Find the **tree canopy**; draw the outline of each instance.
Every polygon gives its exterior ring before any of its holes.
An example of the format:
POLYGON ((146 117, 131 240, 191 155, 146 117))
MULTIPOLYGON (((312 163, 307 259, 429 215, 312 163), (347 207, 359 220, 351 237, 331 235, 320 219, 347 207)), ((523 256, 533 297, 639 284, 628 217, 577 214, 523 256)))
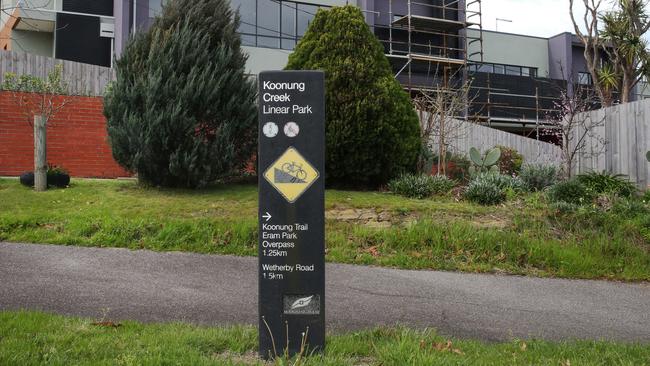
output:
POLYGON ((105 114, 108 120, 108 132, 114 156, 117 162, 127 169, 136 173, 141 181, 153 185, 194 188, 204 186, 223 176, 240 169, 253 158, 257 140, 256 127, 256 83, 245 74, 246 56, 242 53, 240 37, 236 32, 240 18, 230 7, 228 0, 175 0, 164 6, 162 14, 148 31, 139 33, 128 43, 120 59, 116 61, 117 78, 108 91, 105 100, 105 114))
POLYGON ((366 23, 360 10, 353 5, 318 11, 305 35, 289 58, 287 69, 302 70, 324 70, 326 74, 326 181, 331 186, 356 187, 374 187, 384 184, 390 179, 402 173, 415 170, 421 143, 418 119, 409 97, 395 78, 382 46, 366 23))

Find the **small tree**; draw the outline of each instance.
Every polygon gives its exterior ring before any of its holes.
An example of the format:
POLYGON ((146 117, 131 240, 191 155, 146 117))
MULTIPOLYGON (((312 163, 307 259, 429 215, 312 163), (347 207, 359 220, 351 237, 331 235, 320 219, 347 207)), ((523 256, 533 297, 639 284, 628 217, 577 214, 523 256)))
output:
POLYGON ((125 168, 138 174, 139 180, 148 184, 173 187, 202 187, 223 176, 239 171, 254 158, 257 139, 256 126, 256 84, 245 73, 246 56, 242 53, 240 37, 236 32, 240 20, 227 0, 177 0, 168 3, 149 30, 138 34, 130 41, 116 65, 117 78, 108 91, 105 100, 105 112, 108 122, 108 130, 114 158, 125 168))
POLYGON ((51 124, 54 118, 72 99, 68 95, 69 91, 67 83, 62 78, 62 68, 60 64, 55 66, 45 79, 30 75, 24 75, 18 76, 11 73, 6 74, 2 89, 12 91, 13 99, 23 112, 29 124, 33 124, 34 134, 34 187, 36 191, 47 191, 47 126, 51 124))
POLYGON ((605 118, 595 120, 591 112, 598 102, 591 91, 580 88, 571 95, 565 90, 561 91, 554 107, 555 112, 547 118, 547 127, 542 132, 555 138, 561 142, 562 152, 562 174, 567 179, 571 178, 575 167, 576 160, 579 156, 588 157, 593 157, 601 154, 605 149, 607 141, 599 135, 597 130, 605 124, 605 118))
POLYGON ((418 118, 409 97, 395 79, 389 63, 384 54, 383 48, 366 23, 360 9, 354 6, 343 6, 326 11, 320 10, 311 23, 305 35, 289 58, 287 69, 300 70, 324 70, 326 74, 326 147, 327 181, 328 185, 355 187, 374 187, 384 184, 401 173, 415 170, 420 147, 418 118))
MULTIPOLYGON (((585 47, 584 56, 587 68, 592 76, 593 86, 601 102, 605 106, 611 106, 613 102, 612 95, 612 88, 605 84, 601 81, 603 76, 601 70, 603 65, 602 60, 603 51, 599 28, 600 12, 603 0, 582 0, 585 9, 581 21, 577 20, 574 11, 574 0, 569 0, 569 10, 575 33, 585 47)), ((611 73, 606 76, 611 79, 611 73)))
MULTIPOLYGON (((467 135, 469 125, 465 118, 468 108, 475 96, 471 94, 471 79, 463 78, 458 72, 449 74, 445 69, 441 78, 436 77, 432 86, 426 89, 419 90, 414 102, 417 110, 420 111, 422 147, 426 150, 421 155, 418 168, 422 172, 430 165, 426 162, 433 154, 437 154, 437 173, 446 174, 448 152, 455 147, 454 143, 467 135)), ((442 75, 436 71, 435 75, 442 75)))

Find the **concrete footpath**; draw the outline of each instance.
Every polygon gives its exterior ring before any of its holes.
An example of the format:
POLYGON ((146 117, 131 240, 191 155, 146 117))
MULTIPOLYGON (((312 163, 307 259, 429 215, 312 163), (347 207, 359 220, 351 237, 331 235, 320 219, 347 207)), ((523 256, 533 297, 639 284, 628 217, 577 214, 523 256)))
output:
MULTIPOLYGON (((503 340, 512 338, 575 339, 597 339, 650 342, 650 284, 629 284, 609 282, 547 279, 425 271, 410 271, 347 265, 327 264, 327 329, 338 331, 361 329, 384 325, 405 325, 419 328, 432 327, 449 336, 493 340, 503 340)), ((111 249, 0 243, 0 309, 37 309, 64 314, 100 318, 105 310, 111 320, 131 319, 149 322, 180 321, 211 325, 256 324, 257 302, 257 259, 253 258, 111 249)))

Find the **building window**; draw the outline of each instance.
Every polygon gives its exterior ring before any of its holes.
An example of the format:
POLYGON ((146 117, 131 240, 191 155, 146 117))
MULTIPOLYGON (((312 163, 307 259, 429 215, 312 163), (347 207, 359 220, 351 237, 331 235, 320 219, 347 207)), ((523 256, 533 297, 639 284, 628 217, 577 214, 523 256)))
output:
POLYGON ((521 69, 523 68, 516 66, 506 66, 506 74, 509 75, 521 76, 521 69))
POLYGON ((261 47, 276 48, 280 48, 280 3, 275 1, 267 0, 257 0, 257 46, 261 47))
POLYGON ((581 85, 593 85, 593 80, 591 74, 587 72, 579 72, 578 75, 578 84, 581 85))
POLYGON ((280 24, 281 40, 281 48, 291 50, 295 47, 297 40, 297 4, 290 2, 281 2, 281 20, 280 24))
POLYGON ((537 77, 537 73, 538 69, 533 67, 519 66, 499 64, 489 63, 484 63, 480 64, 473 64, 469 66, 469 72, 478 72, 496 74, 501 74, 518 76, 533 77, 537 77))
POLYGON ((238 31, 241 36, 243 46, 248 46, 274 48, 290 50, 294 49, 298 41, 304 34, 309 24, 313 19, 318 9, 325 6, 310 5, 292 1, 270 0, 231 0, 231 7, 239 10, 240 18, 240 25, 238 31))

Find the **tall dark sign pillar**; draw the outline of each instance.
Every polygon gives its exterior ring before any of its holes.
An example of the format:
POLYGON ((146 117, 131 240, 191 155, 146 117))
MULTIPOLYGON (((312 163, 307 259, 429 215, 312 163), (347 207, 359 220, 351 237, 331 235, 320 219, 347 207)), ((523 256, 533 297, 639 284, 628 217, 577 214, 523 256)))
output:
POLYGON ((325 343, 324 183, 324 124, 325 118, 324 95, 324 73, 315 71, 275 71, 261 73, 259 77, 259 153, 258 157, 259 191, 259 243, 258 247, 259 267, 259 333, 260 355, 265 358, 283 354, 287 348, 292 355, 300 352, 303 345, 311 351, 323 351, 325 343))

